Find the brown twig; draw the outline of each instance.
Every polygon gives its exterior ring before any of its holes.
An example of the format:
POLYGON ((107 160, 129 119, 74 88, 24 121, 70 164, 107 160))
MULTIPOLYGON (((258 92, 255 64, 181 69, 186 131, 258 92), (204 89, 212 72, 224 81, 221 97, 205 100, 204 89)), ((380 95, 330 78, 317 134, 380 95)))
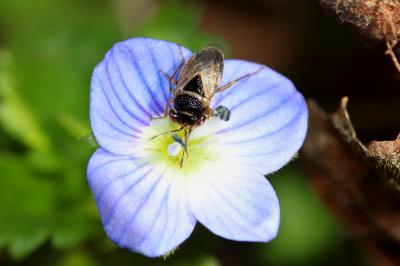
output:
POLYGON ((300 156, 304 163, 314 186, 321 197, 345 224, 354 237, 358 239, 367 249, 375 265, 400 265, 400 203, 400 140, 386 141, 374 141, 367 145, 363 144, 358 138, 347 111, 348 98, 344 97, 341 102, 340 107, 335 113, 328 114, 313 101, 308 102, 310 116, 309 121, 309 131, 300 156))
POLYGON ((398 41, 391 41, 393 42, 386 41, 386 45, 387 49, 385 53, 385 54, 390 56, 394 65, 399 73, 400 73, 400 63, 399 63, 397 58, 394 52, 393 53, 393 49, 396 45, 398 41))
POLYGON ((385 44, 386 47, 385 54, 389 55, 396 69, 400 74, 400 65, 393 49, 400 39, 400 0, 319 0, 322 6, 325 10, 336 18, 338 22, 346 25, 365 38, 372 41, 385 44))

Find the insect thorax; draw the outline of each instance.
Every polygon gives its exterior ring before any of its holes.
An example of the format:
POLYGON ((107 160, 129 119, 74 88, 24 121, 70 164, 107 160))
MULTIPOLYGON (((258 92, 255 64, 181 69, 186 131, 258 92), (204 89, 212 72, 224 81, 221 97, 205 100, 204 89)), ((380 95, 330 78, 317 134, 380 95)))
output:
POLYGON ((191 79, 184 87, 182 90, 183 91, 190 91, 195 93, 202 97, 204 97, 205 96, 203 84, 202 80, 200 75, 197 75, 191 79))

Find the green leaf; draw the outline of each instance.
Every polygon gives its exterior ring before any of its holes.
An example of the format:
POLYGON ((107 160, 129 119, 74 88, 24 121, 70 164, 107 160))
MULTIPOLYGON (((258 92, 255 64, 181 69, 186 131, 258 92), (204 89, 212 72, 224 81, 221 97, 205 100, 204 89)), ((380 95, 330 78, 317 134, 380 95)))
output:
POLYGON ((84 208, 80 205, 77 206, 63 209, 63 211, 58 213, 57 217, 58 217, 54 225, 54 229, 52 235, 51 241, 54 246, 59 249, 71 248, 80 244, 85 240, 96 233, 103 232, 99 222, 92 219, 91 214, 84 208))
POLYGON ((90 133, 80 138, 79 139, 80 142, 85 144, 91 148, 98 148, 99 146, 99 145, 93 133, 93 132, 90 133))
POLYGON ((214 257, 213 257, 209 255, 204 255, 200 256, 193 256, 192 258, 184 260, 179 260, 179 261, 175 263, 171 263, 171 265, 176 266, 184 266, 188 265, 195 266, 221 266, 220 262, 214 257))
POLYGON ((143 23, 139 30, 136 33, 136 35, 165 40, 178 43, 196 51, 209 45, 220 46, 228 54, 228 46, 222 39, 202 32, 199 29, 200 16, 202 12, 202 8, 198 5, 191 5, 184 1, 169 0, 163 2, 153 16, 143 23))
POLYGON ((262 253, 265 259, 273 262, 272 265, 307 265, 309 260, 328 250, 338 242, 340 235, 339 227, 335 220, 317 198, 311 188, 306 184, 305 179, 300 169, 292 167, 287 167, 272 176, 273 185, 277 192, 281 207, 281 222, 278 237, 265 246, 262 253))
POLYGON ((38 150, 47 150, 50 145, 50 140, 41 129, 37 121, 28 107, 19 96, 17 92, 13 78, 13 76, 10 71, 10 67, 12 63, 12 57, 10 53, 6 51, 0 51, 0 100, 1 98, 0 107, 0 123, 12 138, 13 137, 17 139, 30 148, 38 150))
POLYGON ((58 122, 69 134, 71 136, 76 139, 81 143, 85 144, 89 147, 91 148, 95 148, 99 147, 99 145, 93 133, 94 132, 86 133, 90 131, 89 127, 85 126, 82 122, 70 115, 66 113, 63 113, 58 116, 58 122))
POLYGON ((53 174, 58 171, 64 168, 65 164, 60 156, 61 156, 58 151, 50 150, 49 150, 45 152, 33 150, 33 151, 28 152, 25 157, 26 160, 28 164, 32 169, 32 170, 39 171, 44 174, 46 173, 51 174, 53 174))
POLYGON ((18 3, 5 3, 0 6, 0 16, 6 25, 14 25, 9 29, 11 38, 7 39, 5 44, 14 55, 15 63, 15 69, 14 73, 18 73, 18 89, 21 99, 28 104, 34 115, 51 135, 54 144, 58 145, 59 139, 53 140, 53 133, 59 125, 57 121, 59 114, 67 114, 88 125, 88 118, 90 77, 94 67, 104 56, 105 52, 116 42, 121 40, 113 15, 109 8, 109 1, 67 1, 33 0, 28 2, 17 0, 18 3), (9 13, 18 15, 17 19, 9 13))
POLYGON ((21 259, 33 252, 36 248, 40 246, 46 241, 48 236, 46 228, 40 228, 26 227, 25 231, 21 230, 20 234, 16 235, 11 239, 9 248, 9 252, 11 256, 15 259, 21 259))
POLYGON ((75 138, 79 138, 84 135, 86 135, 90 130, 90 128, 80 121, 71 115, 67 113, 60 113, 57 118, 58 118, 57 121, 71 136, 75 138))
POLYGON ((31 252, 43 243, 49 234, 49 229, 55 208, 56 196, 54 186, 50 181, 37 177, 30 172, 29 168, 22 157, 9 154, 0 154, 0 171, 2 175, 0 179, 0 187, 2 190, 0 194, 0 243, 8 247, 11 255, 15 258, 22 258, 31 252))
POLYGON ((56 265, 59 266, 90 266, 103 265, 105 264, 100 264, 96 262, 96 261, 89 253, 84 250, 75 250, 77 249, 64 253, 56 265))
POLYGON ((199 258, 192 264, 189 265, 200 266, 219 266, 221 265, 217 259, 213 257, 209 256, 204 256, 199 258))

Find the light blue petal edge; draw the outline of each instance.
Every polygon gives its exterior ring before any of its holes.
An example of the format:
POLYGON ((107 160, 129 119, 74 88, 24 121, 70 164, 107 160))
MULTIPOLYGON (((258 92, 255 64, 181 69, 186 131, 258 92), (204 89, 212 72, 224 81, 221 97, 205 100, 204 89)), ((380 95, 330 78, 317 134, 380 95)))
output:
POLYGON ((92 191, 106 232, 110 239, 120 247, 152 257, 160 256, 172 250, 189 237, 195 226, 196 220, 191 211, 187 197, 186 187, 181 181, 165 171, 154 168, 147 162, 130 156, 116 156, 100 148, 94 153, 89 162, 87 173, 88 182, 92 191))
POLYGON ((216 107, 222 105, 231 110, 231 118, 218 133, 221 145, 230 151, 229 155, 234 160, 254 168, 265 175, 277 170, 289 162, 301 147, 306 136, 308 120, 308 110, 303 96, 296 89, 292 82, 284 76, 265 66, 241 60, 226 60, 222 85, 245 74, 260 70, 259 72, 238 82, 228 90, 215 95, 212 105, 216 107))
POLYGON ((238 164, 223 163, 219 163, 214 167, 204 169, 197 175, 189 180, 189 195, 191 208, 196 218, 211 231, 215 234, 225 238, 238 241, 267 242, 273 239, 277 234, 280 221, 280 213, 279 202, 275 192, 269 182, 265 179, 263 175, 252 169, 238 164))

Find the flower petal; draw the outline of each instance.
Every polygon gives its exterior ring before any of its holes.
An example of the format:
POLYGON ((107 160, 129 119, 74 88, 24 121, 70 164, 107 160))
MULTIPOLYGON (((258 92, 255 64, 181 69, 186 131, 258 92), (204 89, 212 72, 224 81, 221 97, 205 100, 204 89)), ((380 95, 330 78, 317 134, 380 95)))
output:
POLYGON ((114 45, 112 49, 107 53, 103 61, 97 65, 92 76, 91 87, 90 114, 92 129, 97 140, 104 149, 117 154, 131 154, 143 126, 148 125, 151 119, 163 115, 169 96, 169 82, 161 71, 167 72, 171 76, 182 61, 181 50, 185 59, 192 55, 189 50, 174 43, 144 38, 134 38, 114 45))
POLYGON ((197 173, 188 179, 188 188, 191 208, 195 216, 198 220, 215 234, 232 240, 265 242, 269 241, 275 237, 277 233, 279 225, 279 203, 276 195, 273 189, 267 180, 259 173, 249 168, 241 166, 240 164, 218 163, 213 162, 206 167, 200 169, 197 173))
POLYGON ((191 233, 195 225, 196 221, 191 212, 187 197, 185 180, 180 176, 174 176, 170 171, 151 166, 148 162, 128 156, 116 156, 102 149, 98 149, 90 160, 87 172, 88 182, 93 192, 102 221, 106 231, 111 240, 120 246, 151 257, 163 255, 184 241, 191 233))
MULTIPOLYGON (((226 106, 231 112, 230 120, 221 126, 217 133, 219 140, 220 149, 224 151, 226 155, 239 162, 250 166, 265 174, 278 170, 290 160, 300 148, 305 138, 307 127, 307 108, 303 97, 288 79, 265 66, 259 72, 238 82, 226 91, 215 95, 213 107, 221 105, 226 106)), ((226 60, 222 85, 247 73, 251 73, 260 69, 262 65, 239 60, 226 60)))

